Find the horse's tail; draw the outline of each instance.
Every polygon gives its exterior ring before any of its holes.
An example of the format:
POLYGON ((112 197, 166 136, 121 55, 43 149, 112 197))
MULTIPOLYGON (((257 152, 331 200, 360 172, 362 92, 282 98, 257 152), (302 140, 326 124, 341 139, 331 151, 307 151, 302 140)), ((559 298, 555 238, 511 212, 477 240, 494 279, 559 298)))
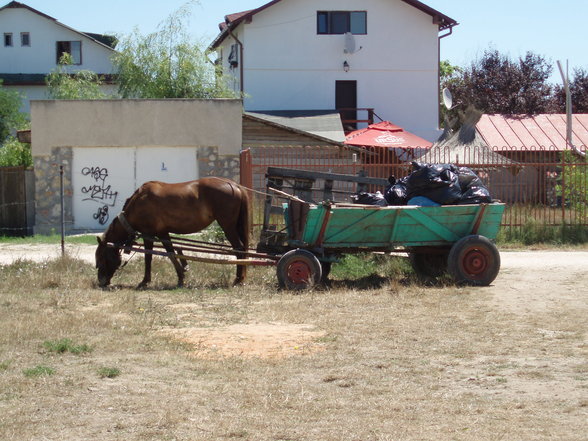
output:
POLYGON ((250 217, 250 209, 248 189, 239 185, 242 195, 239 214, 237 226, 238 232, 243 245, 246 252, 249 247, 250 217))

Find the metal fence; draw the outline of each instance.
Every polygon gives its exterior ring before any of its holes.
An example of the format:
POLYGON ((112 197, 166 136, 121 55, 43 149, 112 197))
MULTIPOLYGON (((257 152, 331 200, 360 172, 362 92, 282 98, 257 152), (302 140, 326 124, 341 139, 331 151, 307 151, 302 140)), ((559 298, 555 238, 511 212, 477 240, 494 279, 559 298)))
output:
MULTIPOLYGON (((478 174, 494 198, 506 203, 507 209, 503 218, 503 226, 519 227, 531 221, 549 226, 572 225, 588 225, 588 161, 568 151, 562 152, 550 147, 541 147, 530 149, 490 149, 480 144, 458 149, 450 146, 443 148, 434 147, 424 155, 412 149, 388 149, 378 148, 369 150, 332 147, 267 146, 248 149, 241 153, 241 175, 243 183, 260 192, 266 191, 266 172, 268 167, 280 167, 322 172, 349 174, 382 178, 407 176, 412 170, 412 161, 435 163, 449 163, 470 168, 478 174)), ((345 197, 355 188, 344 188, 339 193, 345 197)), ((322 184, 318 181, 315 190, 318 198, 322 184)), ((384 192, 385 188, 371 188, 370 190, 384 192)))

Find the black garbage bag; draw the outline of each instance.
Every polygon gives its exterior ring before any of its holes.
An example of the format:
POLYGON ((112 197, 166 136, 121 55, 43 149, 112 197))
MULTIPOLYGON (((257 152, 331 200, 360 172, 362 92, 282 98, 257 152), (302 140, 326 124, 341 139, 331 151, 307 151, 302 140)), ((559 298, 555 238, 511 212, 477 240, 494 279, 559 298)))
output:
POLYGON ((384 197, 388 204, 396 206, 401 205, 406 205, 408 200, 406 183, 407 177, 402 178, 398 179, 392 176, 388 177, 389 184, 386 188, 384 193, 384 197))
POLYGON ((489 190, 485 186, 482 181, 473 170, 467 167, 461 167, 458 169, 459 175, 459 183, 462 194, 458 204, 470 204, 491 203, 492 201, 489 190))
POLYGON ((440 204, 445 205, 459 203, 462 193, 459 182, 459 172, 458 168, 451 164, 431 164, 419 163, 415 161, 412 163, 413 167, 413 171, 408 177, 406 183, 408 199, 419 196, 424 196, 440 204))
POLYGON ((355 195, 351 196, 353 203, 360 204, 369 205, 386 206, 387 203, 383 195, 379 192, 373 193, 361 192, 355 195))

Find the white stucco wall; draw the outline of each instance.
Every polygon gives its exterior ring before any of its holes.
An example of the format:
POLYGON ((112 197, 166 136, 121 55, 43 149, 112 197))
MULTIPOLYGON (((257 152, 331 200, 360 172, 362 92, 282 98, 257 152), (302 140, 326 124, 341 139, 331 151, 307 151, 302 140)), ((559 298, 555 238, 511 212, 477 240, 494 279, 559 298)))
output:
POLYGON ((112 74, 112 65, 110 60, 113 50, 90 39, 49 19, 24 8, 10 8, 0 11, 0 25, 1 33, 13 33, 13 47, 5 47, 2 40, 0 47, 0 73, 48 73, 56 67, 56 41, 82 41, 82 65, 71 66, 71 70, 82 69, 89 70, 103 74, 112 74), (21 32, 28 32, 30 36, 30 47, 21 46, 20 36, 21 32))
MULTIPOLYGON (((235 33, 244 45, 244 87, 246 95, 244 105, 246 110, 335 109, 335 82, 339 80, 357 80, 357 107, 374 108, 376 113, 385 120, 389 120, 429 140, 436 139, 438 131, 438 26, 434 24, 431 16, 399 0, 365 0, 360 3, 353 0, 284 0, 255 15, 251 23, 240 24, 235 33), (355 35, 356 47, 362 49, 353 54, 344 54, 344 35, 317 35, 317 10, 367 10, 367 35, 355 35), (350 69, 347 73, 343 71, 343 61, 349 62, 350 69)), ((238 76, 239 69, 228 70, 227 59, 233 40, 229 37, 223 43, 223 65, 226 71, 238 76)))

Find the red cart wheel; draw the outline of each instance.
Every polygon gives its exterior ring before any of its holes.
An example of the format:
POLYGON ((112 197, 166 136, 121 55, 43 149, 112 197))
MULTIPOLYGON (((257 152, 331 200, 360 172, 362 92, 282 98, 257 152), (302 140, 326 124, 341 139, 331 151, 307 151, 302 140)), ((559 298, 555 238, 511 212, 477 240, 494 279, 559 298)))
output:
POLYGON ((488 286, 496 277, 500 268, 500 256, 496 247, 490 240, 483 236, 477 235, 470 235, 461 239, 454 244, 450 251, 448 259, 448 272, 454 278, 457 283, 463 283, 476 286, 488 286))
POLYGON ((278 262, 277 267, 277 276, 280 288, 299 290, 305 289, 320 283, 322 275, 321 265, 315 255, 306 250, 299 249, 289 251, 282 256, 278 262))

